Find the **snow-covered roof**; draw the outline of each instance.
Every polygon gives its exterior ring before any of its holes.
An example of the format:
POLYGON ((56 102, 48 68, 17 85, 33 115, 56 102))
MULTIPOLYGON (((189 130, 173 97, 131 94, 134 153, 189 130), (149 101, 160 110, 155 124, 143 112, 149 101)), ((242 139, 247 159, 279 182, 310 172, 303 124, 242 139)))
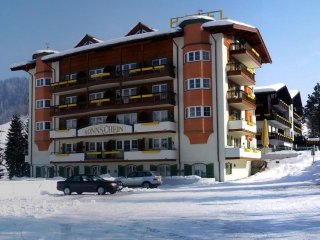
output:
POLYGON ((179 18, 178 25, 179 27, 183 22, 188 21, 195 20, 199 20, 214 21, 214 18, 211 17, 206 15, 194 15, 190 16, 187 16, 180 19, 179 18))
POLYGON ((49 53, 47 54, 52 53, 58 53, 60 52, 53 50, 49 49, 46 49, 42 50, 38 50, 33 52, 32 55, 44 53, 49 53))
POLYGON ((43 62, 44 61, 51 61, 63 57, 74 54, 92 50, 117 44, 138 40, 150 38, 167 35, 182 31, 179 29, 173 29, 169 31, 167 31, 149 32, 145 33, 127 36, 107 41, 89 45, 82 46, 80 47, 67 50, 52 54, 42 57, 43 62))
POLYGON ((27 61, 13 64, 10 66, 10 69, 14 69, 22 67, 29 64, 33 64, 37 61, 35 60, 29 60, 31 61, 27 61))
POLYGON ((289 90, 289 91, 291 98, 295 98, 294 97, 299 94, 299 90, 289 90))
POLYGON ((99 43, 104 42, 104 41, 99 39, 95 37, 92 38, 97 41, 99 43))
POLYGON ((205 27, 203 28, 208 27, 221 26, 237 24, 238 25, 240 25, 251 28, 257 28, 253 26, 248 24, 237 21, 230 19, 224 19, 222 20, 210 21, 205 23, 201 26, 205 27))
POLYGON ((270 85, 265 86, 255 87, 254 91, 255 93, 272 92, 276 92, 280 90, 282 88, 286 86, 284 83, 280 83, 276 84, 270 85))

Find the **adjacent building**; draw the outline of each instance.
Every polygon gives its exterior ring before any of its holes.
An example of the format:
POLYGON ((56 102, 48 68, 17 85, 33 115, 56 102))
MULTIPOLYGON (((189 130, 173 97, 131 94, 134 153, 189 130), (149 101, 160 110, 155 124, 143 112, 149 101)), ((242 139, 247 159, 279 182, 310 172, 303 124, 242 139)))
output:
POLYGON ((250 176, 251 160, 259 160, 261 156, 256 139, 255 95, 253 91, 256 81, 254 70, 265 63, 271 63, 271 59, 258 29, 250 25, 227 19, 216 20, 205 14, 177 18, 177 27, 165 32, 156 31, 141 23, 132 28, 126 36, 108 41, 103 41, 86 34, 73 49, 60 52, 48 50, 41 50, 34 53, 31 60, 11 67, 12 71, 23 70, 30 74, 30 99, 29 154, 25 159, 31 165, 32 176, 37 177, 69 176, 74 173, 109 174, 113 176, 125 175, 134 170, 156 170, 164 176, 193 174, 222 181, 250 176))
POLYGON ((301 125, 302 111, 302 103, 300 93, 298 90, 293 90, 289 91, 286 85, 282 83, 277 84, 255 87, 254 92, 256 96, 256 101, 257 107, 256 112, 258 131, 257 137, 258 141, 258 145, 261 145, 261 131, 264 118, 268 121, 269 146, 272 148, 293 149, 294 137, 302 135, 301 125))

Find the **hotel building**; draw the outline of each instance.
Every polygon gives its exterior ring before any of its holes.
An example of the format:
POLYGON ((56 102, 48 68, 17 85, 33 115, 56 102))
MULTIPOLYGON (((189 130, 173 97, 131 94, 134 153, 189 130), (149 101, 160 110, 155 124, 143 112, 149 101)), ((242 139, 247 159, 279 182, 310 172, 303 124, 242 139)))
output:
POLYGON ((259 160, 261 156, 256 139, 255 97, 252 88, 256 84, 254 68, 260 68, 263 63, 271 63, 271 59, 258 29, 250 25, 227 19, 215 20, 209 13, 179 18, 176 18, 176 26, 167 32, 156 31, 141 23, 133 27, 126 36, 114 40, 102 41, 87 34, 73 49, 60 52, 48 50, 41 50, 33 53, 32 60, 11 66, 12 71, 23 70, 30 74, 30 100, 29 153, 25 160, 31 165, 33 177, 69 176, 78 173, 102 174, 107 173, 113 176, 123 176, 134 170, 156 170, 163 176, 186 175, 197 175, 223 181, 250 176, 251 160, 259 160))
POLYGON ((269 145, 270 148, 293 149, 293 143, 296 136, 302 135, 302 126, 301 121, 303 112, 303 108, 300 93, 298 90, 291 90, 289 91, 286 85, 281 83, 271 85, 255 87, 254 91, 256 98, 256 103, 257 107, 256 111, 257 125, 257 132, 258 145, 261 146, 261 132, 264 119, 266 119, 268 123, 269 145))

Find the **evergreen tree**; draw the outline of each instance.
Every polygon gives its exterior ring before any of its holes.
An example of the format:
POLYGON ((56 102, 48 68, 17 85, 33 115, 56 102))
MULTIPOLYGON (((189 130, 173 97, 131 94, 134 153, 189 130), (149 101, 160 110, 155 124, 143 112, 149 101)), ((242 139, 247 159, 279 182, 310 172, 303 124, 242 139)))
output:
POLYGON ((14 176, 20 177, 29 175, 29 165, 25 161, 25 153, 28 143, 25 137, 26 133, 23 126, 24 126, 19 116, 14 114, 11 121, 10 127, 7 134, 7 140, 5 152, 4 152, 6 164, 10 180, 14 176))
POLYGON ((308 135, 310 136, 308 137, 320 137, 320 83, 317 83, 315 87, 314 88, 314 92, 310 95, 308 95, 308 99, 305 108, 305 118, 309 131, 308 135))

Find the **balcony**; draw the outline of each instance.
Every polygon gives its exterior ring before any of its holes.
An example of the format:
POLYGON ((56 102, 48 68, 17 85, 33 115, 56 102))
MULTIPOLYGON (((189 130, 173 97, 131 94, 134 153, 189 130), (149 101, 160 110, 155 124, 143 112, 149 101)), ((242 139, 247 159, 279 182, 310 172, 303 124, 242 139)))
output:
POLYGON ((85 160, 89 161, 92 160, 123 160, 123 151, 113 150, 109 150, 107 151, 89 151, 85 152, 85 160))
POLYGON ((279 99, 272 99, 271 102, 272 106, 276 109, 281 112, 285 112, 289 111, 289 105, 284 102, 283 100, 279 99))
POLYGON ((233 107, 242 111, 245 110, 249 110, 256 109, 256 106, 254 97, 245 92, 241 90, 229 90, 227 93, 228 104, 233 107))
POLYGON ((234 135, 252 135, 256 134, 256 124, 252 122, 243 120, 229 120, 228 125, 229 134, 234 135))
MULTIPOLYGON (((77 89, 83 86, 90 85, 95 85, 109 83, 119 83, 119 80, 123 81, 144 80, 156 80, 160 78, 174 78, 174 66, 170 63, 161 65, 153 66, 151 65, 151 61, 148 61, 148 63, 141 67, 133 69, 120 71, 116 70, 119 65, 114 65, 105 67, 103 73, 89 75, 89 70, 77 73, 77 79, 52 83, 51 85, 53 92, 66 91, 66 90, 77 89)), ((143 65, 140 62, 139 65, 143 65)), ((59 78, 62 79, 62 77, 59 78)))
POLYGON ((51 130, 50 133, 50 138, 54 139, 55 138, 65 138, 76 137, 77 135, 77 130, 75 129, 62 129, 60 130, 51 130))
POLYGON ((268 114, 256 115, 257 117, 257 121, 262 121, 265 119, 269 120, 268 121, 271 125, 281 129, 287 129, 292 127, 292 123, 287 118, 283 117, 276 113, 271 113, 273 114, 268 114))
POLYGON ((225 151, 226 159, 238 159, 253 160, 257 160, 261 159, 261 151, 257 149, 243 148, 229 147, 231 148, 225 148, 225 151))
POLYGON ((230 46, 230 55, 237 60, 242 63, 246 66, 250 68, 257 68, 261 67, 261 58, 258 52, 247 43, 241 43, 237 42, 239 43, 232 43, 230 46))
POLYGON ((231 63, 227 64, 227 77, 235 83, 241 86, 255 85, 255 75, 252 69, 251 69, 240 63, 231 63))
POLYGON ((176 160, 177 156, 177 154, 176 150, 147 150, 143 151, 125 151, 124 154, 124 160, 176 160))
POLYGON ((298 113, 294 112, 293 113, 294 122, 298 124, 296 125, 301 125, 302 115, 301 117, 298 113))
POLYGON ((176 123, 171 121, 164 121, 162 122, 149 122, 134 124, 134 131, 135 133, 142 132, 156 132, 165 131, 176 132, 176 127, 177 129, 176 123))
POLYGON ((294 125, 294 132, 300 135, 302 135, 302 128, 298 126, 295 124, 294 125))
POLYGON ((53 115, 72 114, 84 112, 88 112, 97 110, 112 109, 118 109, 131 108, 151 106, 164 105, 170 106, 175 104, 175 92, 162 92, 160 93, 149 93, 131 96, 123 97, 118 97, 98 99, 70 104, 58 105, 51 107, 51 114, 53 115))
POLYGON ((83 153, 52 153, 49 157, 50 162, 80 162, 85 160, 85 154, 83 153))

